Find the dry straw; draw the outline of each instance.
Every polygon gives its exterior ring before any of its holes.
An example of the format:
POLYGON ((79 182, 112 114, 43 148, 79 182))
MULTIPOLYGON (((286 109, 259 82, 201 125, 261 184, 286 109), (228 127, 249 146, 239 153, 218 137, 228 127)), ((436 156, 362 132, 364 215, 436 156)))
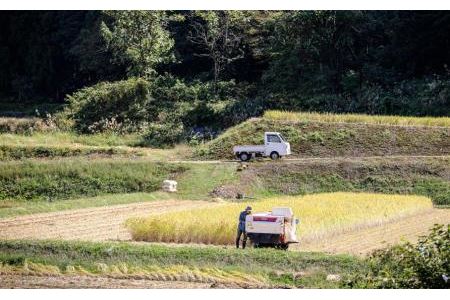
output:
POLYGON ((279 111, 271 110, 265 112, 264 117, 265 119, 286 121, 303 122, 324 122, 347 123, 353 123, 376 124, 389 125, 412 126, 431 126, 450 127, 450 117, 415 117, 399 116, 377 115, 353 114, 339 114, 325 113, 303 112, 299 112, 279 111))

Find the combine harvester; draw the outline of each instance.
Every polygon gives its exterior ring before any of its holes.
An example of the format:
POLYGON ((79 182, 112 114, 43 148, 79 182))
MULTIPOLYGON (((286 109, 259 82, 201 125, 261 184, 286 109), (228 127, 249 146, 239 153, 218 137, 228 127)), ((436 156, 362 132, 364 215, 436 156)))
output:
POLYGON ((264 247, 270 247, 287 250, 290 243, 298 243, 296 235, 296 227, 299 223, 299 219, 295 218, 291 208, 287 207, 276 207, 270 212, 257 213, 246 216, 246 222, 245 227, 247 235, 255 248, 264 247))

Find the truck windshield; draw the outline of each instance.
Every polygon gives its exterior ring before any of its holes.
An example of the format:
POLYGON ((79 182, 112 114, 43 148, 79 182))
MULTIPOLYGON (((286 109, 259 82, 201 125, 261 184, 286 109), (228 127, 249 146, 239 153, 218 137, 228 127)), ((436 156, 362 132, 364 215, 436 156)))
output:
POLYGON ((286 140, 280 133, 279 136, 283 142, 286 142, 286 140))
POLYGON ((267 135, 267 141, 273 143, 281 143, 281 140, 279 136, 278 135, 270 134, 271 135, 267 135))

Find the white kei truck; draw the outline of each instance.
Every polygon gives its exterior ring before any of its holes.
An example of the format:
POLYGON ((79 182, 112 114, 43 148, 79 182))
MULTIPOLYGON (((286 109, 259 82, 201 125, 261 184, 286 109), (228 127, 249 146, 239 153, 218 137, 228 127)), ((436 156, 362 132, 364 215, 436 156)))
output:
POLYGON ((286 140, 280 133, 276 132, 264 132, 264 145, 241 145, 233 147, 233 151, 236 157, 243 161, 247 161, 254 157, 270 157, 273 161, 287 155, 291 155, 291 151, 290 144, 286 140))
POLYGON ((273 211, 251 214, 246 216, 245 228, 248 237, 255 248, 266 247, 270 247, 287 250, 290 244, 298 242, 296 234, 296 228, 299 223, 299 219, 294 216, 291 208, 287 207, 276 207, 271 210, 273 211))

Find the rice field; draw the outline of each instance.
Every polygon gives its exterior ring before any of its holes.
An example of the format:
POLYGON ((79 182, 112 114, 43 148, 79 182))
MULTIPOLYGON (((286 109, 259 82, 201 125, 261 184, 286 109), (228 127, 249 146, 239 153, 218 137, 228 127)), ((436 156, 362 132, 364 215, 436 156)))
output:
POLYGON ((248 204, 252 206, 254 212, 268 211, 277 206, 288 206, 292 208, 296 216, 300 218, 300 223, 298 229, 298 236, 302 241, 322 238, 326 235, 384 223, 405 216, 427 210, 432 208, 431 199, 421 196, 391 195, 362 193, 344 193, 340 192, 298 196, 286 196, 245 203, 225 203, 215 208, 196 209, 187 211, 168 213, 153 217, 129 219, 126 224, 131 233, 133 240, 155 242, 184 243, 197 243, 223 245, 234 243, 238 215, 248 204))
POLYGON ((297 112, 281 111, 269 110, 264 113, 264 118, 269 120, 290 121, 302 122, 309 121, 324 122, 347 123, 381 124, 386 125, 418 126, 433 126, 450 127, 450 117, 418 117, 400 116, 378 115, 354 114, 340 114, 326 113, 304 112, 297 112))

